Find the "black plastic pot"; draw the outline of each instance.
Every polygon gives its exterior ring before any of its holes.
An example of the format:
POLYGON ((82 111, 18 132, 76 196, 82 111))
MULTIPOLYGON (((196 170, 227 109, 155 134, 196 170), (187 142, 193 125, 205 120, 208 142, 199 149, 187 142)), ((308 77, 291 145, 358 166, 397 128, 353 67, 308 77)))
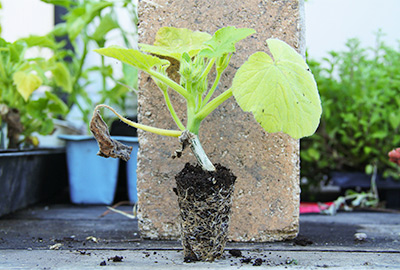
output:
POLYGON ((1 192, 0 201, 0 216, 7 214, 30 205, 44 200, 52 196, 63 189, 67 186, 67 173, 64 148, 57 148, 55 149, 47 149, 25 150, 21 151, 13 150, 4 150, 0 151, 0 188, 1 192))

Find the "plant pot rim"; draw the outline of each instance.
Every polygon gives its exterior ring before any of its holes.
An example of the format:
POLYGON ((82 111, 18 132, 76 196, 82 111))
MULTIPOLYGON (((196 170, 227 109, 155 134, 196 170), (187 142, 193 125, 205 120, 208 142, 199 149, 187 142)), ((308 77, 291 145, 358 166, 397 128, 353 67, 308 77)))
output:
MULTIPOLYGON (((95 140, 93 136, 91 135, 72 135, 62 134, 57 137, 59 138, 68 141, 80 141, 91 140, 95 140)), ((111 136, 111 138, 119 141, 130 142, 138 142, 138 137, 122 136, 111 136)))
POLYGON ((22 156, 41 155, 54 154, 65 153, 65 148, 63 147, 55 147, 53 148, 44 148, 24 149, 10 149, 0 150, 0 157, 9 157, 22 156))

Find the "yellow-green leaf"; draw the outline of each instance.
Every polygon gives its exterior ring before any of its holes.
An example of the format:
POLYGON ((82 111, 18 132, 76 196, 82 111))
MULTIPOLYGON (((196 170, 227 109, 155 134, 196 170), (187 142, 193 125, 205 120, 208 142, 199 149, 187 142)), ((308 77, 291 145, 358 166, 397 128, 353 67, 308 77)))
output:
POLYGON ((13 78, 14 84, 16 85, 17 91, 21 94, 25 101, 29 101, 28 100, 31 95, 36 89, 42 85, 42 79, 36 75, 31 73, 27 73, 22 71, 18 71, 14 73, 13 78))
POLYGON ((115 46, 110 46, 112 47, 98 49, 94 50, 96 52, 100 54, 105 56, 114 58, 122 62, 133 66, 139 69, 146 71, 150 69, 155 66, 162 66, 169 65, 169 61, 161 59, 157 57, 145 54, 135 49, 127 49, 115 46))
POLYGON ((235 52, 235 44, 239 41, 243 39, 256 32, 255 30, 248 28, 238 28, 231 26, 222 28, 215 32, 214 36, 209 40, 205 42, 206 48, 202 49, 199 55, 209 57, 209 58, 214 57, 221 57, 226 54, 235 52))
POLYGON ((232 92, 242 110, 252 112, 256 119, 267 132, 283 132, 297 139, 303 137, 312 135, 318 127, 322 109, 316 83, 313 76, 303 58, 303 57, 287 44, 282 41, 275 39, 269 39, 267 41, 272 57, 263 52, 258 52, 249 57, 248 61, 239 69, 234 78, 232 86, 232 92))
POLYGON ((57 63, 52 70, 51 70, 54 77, 54 79, 57 85, 58 86, 62 87, 66 92, 71 93, 73 88, 71 76, 68 69, 64 63, 57 63))
POLYGON ((210 40, 212 36, 209 34, 204 32, 194 31, 185 28, 163 27, 159 29, 156 35, 154 45, 143 44, 139 44, 141 50, 147 52, 152 53, 158 55, 170 57, 180 61, 184 52, 188 53, 192 57, 196 55, 204 47, 203 43, 208 40, 210 40))

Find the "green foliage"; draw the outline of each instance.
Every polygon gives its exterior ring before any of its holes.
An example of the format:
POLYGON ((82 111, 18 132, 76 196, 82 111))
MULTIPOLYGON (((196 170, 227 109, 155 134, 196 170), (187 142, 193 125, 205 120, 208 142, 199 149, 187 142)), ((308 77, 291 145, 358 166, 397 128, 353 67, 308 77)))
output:
POLYGON ((323 113, 320 126, 315 135, 301 141, 302 175, 316 183, 331 171, 370 171, 373 165, 378 165, 378 171, 386 176, 398 176, 399 172, 395 165, 389 162, 387 154, 393 148, 400 145, 400 50, 389 47, 383 43, 378 35, 376 48, 363 48, 358 40, 350 39, 346 44, 348 50, 341 52, 330 52, 328 57, 323 59, 321 63, 313 60, 309 61, 319 88, 323 109, 323 113))
POLYGON ((160 58, 142 53, 141 51, 133 49, 127 49, 115 46, 111 46, 111 47, 93 50, 102 55, 114 58, 119 60, 124 63, 125 63, 134 67, 145 71, 149 71, 152 67, 156 66, 160 67, 162 66, 169 65, 169 61, 160 59, 160 58))
POLYGON ((321 114, 321 106, 316 83, 303 58, 288 45, 280 40, 272 39, 266 41, 271 51, 272 57, 263 52, 258 52, 252 55, 246 63, 240 68, 235 76, 232 87, 234 95, 238 103, 244 111, 249 111, 253 113, 256 119, 265 130, 269 132, 284 132, 297 139, 303 137, 312 135, 318 127, 319 121, 321 114))
POLYGON ((228 65, 235 48, 235 44, 256 31, 245 28, 226 27, 218 30, 213 36, 200 32, 195 32, 185 29, 163 27, 159 31, 154 45, 140 45, 142 50, 158 55, 174 58, 180 62, 180 84, 175 83, 165 71, 170 62, 154 56, 147 55, 137 50, 112 47, 96 50, 100 55, 109 56, 147 72, 153 78, 164 94, 170 112, 178 127, 182 130, 186 130, 197 135, 199 131, 201 121, 229 97, 233 95, 243 110, 253 112, 257 121, 269 132, 283 131, 296 138, 310 135, 314 132, 318 125, 321 112, 320 102, 315 82, 312 75, 302 57, 293 49, 282 41, 274 40, 267 41, 274 59, 262 52, 255 53, 249 59, 239 70, 235 76, 232 87, 210 101, 211 97, 219 82, 221 75, 228 65), (168 96, 168 87, 182 95, 187 100, 187 121, 185 128, 173 108, 168 96), (214 83, 210 86, 208 82, 209 74, 214 66, 216 71, 214 83))
POLYGON ((188 53, 192 57, 196 55, 203 47, 203 43, 212 37, 207 33, 196 31, 192 31, 188 29, 183 29, 171 27, 163 27, 159 29, 156 35, 154 45, 140 44, 141 51, 152 53, 157 55, 170 57, 180 61, 184 52, 188 53))
MULTIPOLYGON (((65 23, 58 24, 51 32, 43 36, 31 36, 20 39, 11 44, 0 38, 0 105, 4 122, 6 112, 16 109, 20 112, 22 127, 17 129, 22 130, 23 140, 28 142, 32 133, 37 132, 43 135, 50 134, 53 130, 52 118, 64 118, 74 104, 81 110, 84 122, 88 123, 91 112, 95 105, 92 97, 88 95, 88 88, 99 84, 100 103, 108 102, 125 113, 127 105, 126 100, 130 94, 135 97, 130 91, 131 88, 137 88, 137 70, 127 65, 120 65, 121 71, 106 62, 103 57, 98 56, 99 65, 95 67, 88 66, 87 61, 92 49, 104 46, 113 30, 113 36, 122 37, 126 46, 131 48, 137 25, 136 6, 129 0, 112 0, 108 1, 94 0, 42 0, 42 2, 61 6, 66 8, 65 23), (26 57, 26 51, 33 47, 52 51, 50 58, 37 57, 30 59, 26 57), (131 25, 120 26, 116 13, 117 8, 122 8, 130 14, 131 25), (72 49, 65 48, 65 41, 56 41, 61 38, 67 38, 71 43, 72 49), (37 89, 42 86, 47 86, 46 90, 39 94, 37 89), (123 74, 123 78, 118 79, 117 72, 123 74), (66 104, 58 97, 62 96, 66 104)), ((16 133, 16 138, 20 137, 16 133)))
POLYGON ((135 45, 131 42, 136 34, 137 17, 135 4, 129 0, 111 0, 107 1, 93 0, 80 0, 76 1, 60 0, 40 0, 47 3, 65 7, 68 12, 64 15, 65 23, 58 24, 48 36, 60 38, 67 37, 71 44, 73 49, 60 48, 56 54, 70 60, 52 70, 53 75, 57 77, 57 85, 68 89, 68 106, 76 105, 81 112, 85 123, 89 123, 89 118, 94 107, 96 98, 88 95, 87 90, 92 87, 100 84, 98 91, 100 98, 99 103, 108 103, 116 107, 125 114, 127 110, 127 99, 130 98, 134 101, 137 97, 131 89, 137 89, 137 69, 125 65, 114 66, 106 62, 102 55, 96 59, 91 56, 91 60, 100 63, 95 66, 89 66, 87 62, 93 50, 103 47, 108 42, 112 42, 114 38, 122 38, 126 47, 131 48, 135 45), (115 10, 123 8, 130 16, 130 24, 121 26, 115 10), (70 80, 62 75, 68 72, 72 75, 70 80))
MULTIPOLYGON (((31 36, 31 37, 18 40, 13 43, 8 42, 0 38, 0 103, 3 109, 0 121, 5 121, 8 125, 14 129, 19 129, 19 125, 22 125, 20 129, 23 136, 22 141, 29 141, 32 133, 37 132, 43 135, 50 134, 53 130, 53 118, 65 116, 68 111, 66 104, 55 95, 47 90, 33 98, 32 95, 39 87, 44 86, 52 87, 57 85, 58 76, 45 76, 46 72, 50 72, 63 64, 62 59, 55 57, 48 59, 42 57, 28 58, 24 56, 26 52, 30 47, 49 48, 57 49, 56 41, 48 37, 31 36), (11 121, 6 116, 9 110, 18 110, 20 118, 20 123, 17 121, 11 121)), ((10 145, 15 148, 21 141, 11 141, 10 145)), ((62 76, 66 80, 70 79, 68 72, 62 76)), ((62 91, 68 91, 67 88, 60 86, 62 91)))

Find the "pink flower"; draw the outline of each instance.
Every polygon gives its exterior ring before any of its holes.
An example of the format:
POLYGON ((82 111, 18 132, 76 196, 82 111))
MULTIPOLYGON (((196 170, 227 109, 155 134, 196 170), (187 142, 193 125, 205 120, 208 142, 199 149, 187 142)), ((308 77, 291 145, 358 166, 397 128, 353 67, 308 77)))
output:
POLYGON ((398 148, 393 150, 388 153, 389 159, 390 161, 395 163, 399 165, 400 165, 400 148, 398 148))

